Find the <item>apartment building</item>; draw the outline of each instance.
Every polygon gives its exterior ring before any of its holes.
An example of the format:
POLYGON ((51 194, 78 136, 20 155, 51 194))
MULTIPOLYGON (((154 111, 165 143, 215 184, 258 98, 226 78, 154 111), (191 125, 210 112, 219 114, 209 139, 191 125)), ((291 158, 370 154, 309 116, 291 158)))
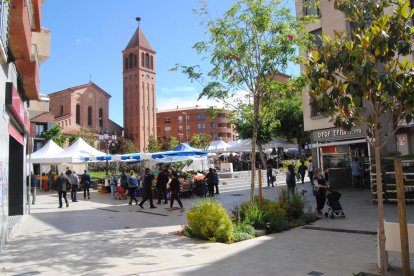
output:
POLYGON ((41 20, 43 0, 12 0, 8 1, 0 1, 0 91, 4 91, 0 96, 0 154, 0 251, 8 237, 23 216, 31 208, 26 199, 26 158, 28 135, 30 131, 30 125, 27 107, 29 101, 38 100, 40 95, 40 87, 39 66, 50 56, 50 31, 41 27, 41 20))
MULTIPOLYGON (((365 126, 357 126, 350 131, 346 131, 341 128, 335 127, 330 118, 323 115, 315 111, 310 104, 309 87, 304 89, 302 96, 303 106, 304 126, 305 130, 311 132, 312 152, 312 159, 314 167, 330 167, 330 180, 338 186, 352 186, 351 162, 356 157, 363 161, 368 162, 369 157, 373 156, 373 152, 366 140, 367 134, 365 126)), ((304 8, 303 4, 310 0, 296 0, 296 15, 315 15, 319 17, 319 21, 306 26, 308 32, 312 33, 315 37, 315 43, 319 46, 322 42, 320 38, 323 33, 333 37, 335 30, 339 32, 349 32, 351 29, 349 22, 346 22, 344 14, 334 9, 334 2, 327 0, 320 0, 319 8, 304 8)), ((384 147, 383 151, 388 152, 397 150, 395 140, 391 139, 389 143, 384 147)), ((363 175, 365 181, 369 181, 369 168, 365 167, 365 175, 363 175)), ((306 68, 302 64, 300 72, 304 72, 306 68)), ((384 118, 385 122, 392 118, 384 118)), ((386 138, 386 133, 381 134, 386 138)))
POLYGON ((226 142, 237 140, 235 128, 230 122, 229 115, 231 111, 229 110, 220 110, 216 117, 210 120, 208 114, 210 109, 196 106, 197 107, 185 108, 180 108, 157 111, 157 138, 159 141, 163 137, 173 136, 177 138, 179 142, 187 142, 191 141, 192 136, 196 134, 205 134, 211 137, 212 140, 222 140, 226 142))

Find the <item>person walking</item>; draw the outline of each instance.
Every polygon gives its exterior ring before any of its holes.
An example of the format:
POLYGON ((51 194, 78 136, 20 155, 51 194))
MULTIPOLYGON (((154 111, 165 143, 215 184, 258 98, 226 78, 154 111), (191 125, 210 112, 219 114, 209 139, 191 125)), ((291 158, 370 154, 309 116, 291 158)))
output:
POLYGON ((124 189, 125 193, 126 196, 128 192, 128 178, 125 172, 126 171, 122 171, 120 179, 120 184, 123 189, 124 189))
POLYGON ((286 175, 286 182, 288 189, 288 197, 289 197, 295 193, 296 181, 294 166, 295 165, 292 164, 288 165, 288 171, 286 175))
POLYGON ((89 200, 90 198, 90 193, 89 191, 91 183, 91 178, 89 174, 86 170, 84 170, 84 174, 82 174, 81 179, 81 183, 83 186, 84 195, 84 199, 86 199, 86 193, 88 197, 89 200))
POLYGON ((53 190, 54 188, 54 174, 52 170, 50 170, 48 174, 48 191, 53 190))
POLYGON ((218 189, 219 181, 219 177, 216 169, 213 169, 214 182, 215 190, 216 191, 215 194, 219 194, 219 187, 218 189))
POLYGON ((115 174, 115 171, 112 171, 112 175, 110 176, 109 180, 111 191, 111 195, 112 199, 115 199, 116 191, 118 184, 118 178, 115 174))
POLYGON ((185 208, 184 210, 183 205, 180 199, 180 183, 178 179, 178 175, 176 171, 173 171, 172 174, 172 179, 170 185, 171 193, 170 204, 170 208, 166 209, 169 211, 172 211, 173 209, 174 200, 176 200, 181 208, 181 212, 185 211, 185 208))
POLYGON ((313 163, 312 165, 312 161, 310 158, 308 165, 308 176, 311 182, 313 181, 314 172, 313 163))
POLYGON ((168 168, 165 168, 163 171, 160 165, 158 172, 160 172, 158 174, 156 186, 158 190, 158 200, 157 204, 161 204, 161 200, 164 199, 164 204, 166 204, 168 203, 167 194, 167 184, 169 180, 169 175, 168 168))
POLYGON ((315 174, 312 181, 313 191, 316 198, 316 202, 317 206, 315 212, 316 216, 322 216, 322 211, 324 207, 326 199, 326 192, 330 187, 326 182, 324 177, 322 174, 322 168, 318 168, 315 170, 315 174))
POLYGON ((208 192, 210 197, 214 197, 214 175, 213 168, 209 168, 209 172, 206 175, 206 180, 208 188, 208 192))
POLYGON ((154 177, 151 170, 148 168, 146 168, 145 171, 144 179, 142 179, 143 187, 143 199, 139 204, 140 207, 144 209, 143 204, 148 200, 149 200, 151 209, 157 208, 153 203, 152 183, 154 179, 154 177))
MULTIPOLYGON (((27 188, 29 187, 29 181, 31 182, 30 185, 30 192, 32 201, 32 205, 35 205, 36 199, 37 180, 37 177, 32 171, 30 174, 30 178, 29 180, 29 175, 27 176, 26 183, 27 188)), ((27 189, 27 200, 28 204, 30 204, 30 201, 29 192, 27 189)))
POLYGON ((272 165, 271 160, 268 160, 267 165, 267 171, 266 169, 267 173, 266 172, 267 176, 267 185, 269 188, 271 184, 273 188, 274 186, 273 176, 272 165))
POLYGON ((128 178, 128 191, 129 189, 130 198, 129 205, 132 205, 132 201, 134 200, 136 204, 137 205, 138 205, 138 201, 135 196, 136 194, 136 190, 138 187, 138 181, 135 175, 133 170, 130 171, 130 175, 128 178))
POLYGON ((306 165, 305 166, 304 161, 302 161, 300 167, 299 165, 298 171, 301 176, 302 185, 303 183, 304 185, 304 180, 306 172, 307 168, 308 169, 306 165))
POLYGON ((361 171, 362 171, 360 163, 358 158, 356 156, 352 162, 352 171, 353 187, 355 187, 362 188, 361 177, 361 171))
POLYGON ((59 204, 58 208, 62 208, 62 197, 64 198, 66 205, 67 209, 69 207, 69 203, 67 197, 67 190, 70 190, 70 186, 71 184, 68 178, 64 173, 63 170, 58 178, 56 188, 58 192, 59 202, 59 204))
POLYGON ((79 180, 78 177, 74 171, 73 173, 70 169, 68 172, 68 176, 69 180, 71 183, 71 198, 72 202, 77 202, 77 193, 79 184, 79 180))

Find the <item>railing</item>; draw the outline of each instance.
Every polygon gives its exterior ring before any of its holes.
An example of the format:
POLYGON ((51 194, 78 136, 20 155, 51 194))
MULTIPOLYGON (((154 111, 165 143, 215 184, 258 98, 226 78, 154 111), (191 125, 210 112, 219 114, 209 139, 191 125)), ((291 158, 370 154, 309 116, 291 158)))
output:
POLYGON ((34 26, 34 21, 33 14, 34 14, 33 10, 32 1, 30 0, 24 0, 24 4, 26 8, 27 6, 28 13, 29 23, 31 28, 35 27, 34 26))
POLYGON ((3 48, 4 51, 7 57, 8 42, 8 38, 9 18, 9 1, 0 0, 0 38, 3 48))

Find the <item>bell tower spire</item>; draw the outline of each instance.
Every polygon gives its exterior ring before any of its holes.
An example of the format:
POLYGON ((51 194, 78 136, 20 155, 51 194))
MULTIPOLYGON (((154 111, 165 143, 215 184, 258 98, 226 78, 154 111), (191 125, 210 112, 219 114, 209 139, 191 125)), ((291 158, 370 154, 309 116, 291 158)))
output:
POLYGON ((156 74, 155 61, 156 53, 149 43, 140 26, 141 21, 141 17, 135 17, 138 24, 137 28, 126 47, 122 52, 123 58, 123 90, 124 112, 124 125, 125 137, 133 140, 137 148, 141 152, 146 151, 148 146, 148 138, 152 136, 156 137, 156 74))

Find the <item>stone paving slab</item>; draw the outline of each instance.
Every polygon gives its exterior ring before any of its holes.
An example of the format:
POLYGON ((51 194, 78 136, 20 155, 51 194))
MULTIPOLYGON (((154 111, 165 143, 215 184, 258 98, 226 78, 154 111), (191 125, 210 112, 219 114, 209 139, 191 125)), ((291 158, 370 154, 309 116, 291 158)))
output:
MULTIPOLYGON (((144 208, 148 213, 136 212, 142 209, 134 205, 128 205, 126 200, 117 201, 109 199, 109 195, 92 193, 91 201, 81 199, 78 203, 71 203, 69 208, 57 209, 57 196, 52 193, 39 193, 37 204, 33 206, 31 215, 26 216, 0 258, 0 275, 349 275, 362 271, 376 274, 376 237, 372 235, 315 230, 299 228, 230 245, 193 240, 185 237, 179 237, 174 234, 186 220, 185 214, 176 211, 168 212, 165 205, 158 205, 157 209, 144 208)), ((313 226, 361 230, 376 231, 376 205, 370 204, 368 191, 345 190, 341 202, 347 215, 346 219, 320 219, 313 226)), ((396 221, 396 205, 385 205, 385 219, 396 221)), ((227 208, 233 208, 235 197, 221 193, 217 198, 221 200, 227 208)), ((391 254, 390 260, 392 265, 396 267, 400 266, 399 254, 391 254)), ((414 222, 413 205, 408 205, 407 216, 410 222, 414 222)), ((264 192, 266 197, 277 197, 277 187, 264 192)), ((187 209, 200 199, 184 199, 183 203, 187 209)), ((304 197, 312 209, 314 199, 308 192, 304 197)), ((400 270, 392 270, 390 275, 399 275, 400 270)), ((249 191, 240 191, 244 198, 249 191)))

